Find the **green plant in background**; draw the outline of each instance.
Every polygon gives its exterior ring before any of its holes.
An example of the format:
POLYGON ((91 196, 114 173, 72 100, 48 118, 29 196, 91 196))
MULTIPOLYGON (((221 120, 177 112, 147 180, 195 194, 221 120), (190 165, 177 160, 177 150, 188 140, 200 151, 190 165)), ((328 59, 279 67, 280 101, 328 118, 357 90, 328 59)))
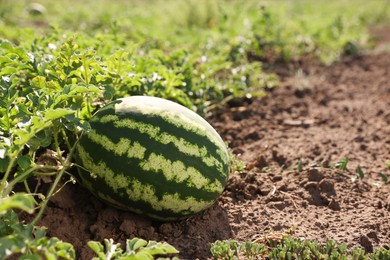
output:
POLYGON ((303 56, 314 56, 329 64, 344 54, 358 54, 362 48, 369 47, 371 43, 366 28, 369 24, 389 21, 390 11, 388 0, 366 1, 361 0, 333 1, 319 1, 313 2, 301 0, 296 1, 260 2, 253 0, 243 2, 218 0, 206 1, 184 1, 170 0, 162 2, 154 0, 142 1, 129 1, 121 0, 113 2, 106 0, 74 2, 69 7, 57 2, 43 0, 39 2, 48 10, 38 18, 26 12, 27 7, 20 2, 12 3, 12 9, 8 8, 7 0, 3 0, 6 4, 2 5, 3 9, 5 25, 0 25, 0 36, 21 41, 20 37, 26 37, 25 29, 18 28, 27 24, 36 25, 36 32, 47 33, 52 25, 71 31, 76 31, 96 36, 111 35, 117 39, 122 47, 126 47, 127 42, 136 42, 147 49, 161 49, 169 51, 178 47, 193 50, 201 50, 206 57, 211 53, 225 52, 232 61, 239 61, 247 58, 261 60, 286 60, 303 56), (95 12, 90 12, 90 7, 93 3, 95 12), (12 25, 15 29, 9 30, 12 25))

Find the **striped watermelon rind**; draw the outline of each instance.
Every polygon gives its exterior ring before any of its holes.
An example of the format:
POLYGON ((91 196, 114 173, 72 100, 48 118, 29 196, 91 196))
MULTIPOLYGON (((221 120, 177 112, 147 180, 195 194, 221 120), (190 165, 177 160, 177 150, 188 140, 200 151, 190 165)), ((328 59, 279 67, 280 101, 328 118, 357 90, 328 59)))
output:
POLYGON ((193 215, 211 206, 223 191, 229 175, 230 163, 229 155, 225 144, 213 127, 205 120, 194 112, 174 102, 155 97, 133 96, 116 100, 99 110, 90 120, 91 130, 82 134, 77 145, 76 154, 76 162, 81 165, 80 176, 83 185, 99 198, 117 208, 128 210, 159 220, 177 220, 193 215))

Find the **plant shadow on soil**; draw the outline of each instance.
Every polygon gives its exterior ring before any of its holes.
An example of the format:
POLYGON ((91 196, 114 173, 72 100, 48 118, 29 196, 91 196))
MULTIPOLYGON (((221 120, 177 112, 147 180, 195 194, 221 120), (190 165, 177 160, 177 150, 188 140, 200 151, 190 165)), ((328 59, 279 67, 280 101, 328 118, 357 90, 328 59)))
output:
POLYGON ((240 106, 228 107, 209 121, 227 142, 235 154, 248 165, 243 172, 231 175, 224 193, 211 208, 187 220, 165 223, 160 223, 106 206, 77 184, 65 186, 52 200, 39 224, 47 227, 48 234, 74 244, 79 259, 90 259, 93 255, 86 243, 90 240, 101 241, 105 238, 112 238, 123 245, 127 238, 138 237, 149 240, 166 241, 180 250, 180 259, 211 259, 210 244, 216 240, 233 239, 241 241, 255 239, 271 231, 284 231, 296 226, 294 236, 325 243, 329 239, 346 243, 349 247, 358 246, 369 252, 380 246, 390 247, 390 183, 385 184, 380 174, 390 175, 390 171, 384 164, 389 159, 390 143, 390 53, 379 53, 347 58, 329 67, 311 63, 287 64, 277 69, 283 83, 262 99, 255 99, 240 106), (345 170, 341 171, 336 165, 348 155, 349 162, 345 170), (356 170, 358 165, 365 174, 361 180, 356 170))

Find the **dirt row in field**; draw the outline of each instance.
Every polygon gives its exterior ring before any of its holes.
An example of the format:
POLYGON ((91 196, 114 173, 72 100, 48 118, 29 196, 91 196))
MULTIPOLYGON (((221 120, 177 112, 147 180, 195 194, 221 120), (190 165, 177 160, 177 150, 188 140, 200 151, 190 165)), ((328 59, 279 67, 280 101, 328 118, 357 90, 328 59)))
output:
POLYGON ((167 241, 181 251, 180 258, 199 259, 211 258, 209 243, 222 239, 255 240, 271 232, 284 232, 294 226, 293 236, 324 242, 329 239, 345 242, 350 246, 361 246, 370 251, 377 247, 390 244, 390 184, 385 185, 380 173, 390 175, 390 170, 385 167, 385 162, 390 159, 390 54, 381 53, 354 58, 348 58, 329 67, 305 64, 278 65, 274 68, 281 76, 282 86, 273 90, 264 98, 226 109, 210 121, 224 139, 228 141, 234 153, 247 164, 247 169, 231 176, 225 191, 214 206, 198 215, 184 221, 168 223, 159 223, 106 206, 77 185, 68 185, 54 197, 39 224, 48 227, 48 234, 72 243, 76 248, 79 259, 90 259, 93 253, 86 245, 87 241, 111 238, 123 244, 126 238, 139 237, 150 240, 167 241), (337 163, 348 157, 349 161, 344 172, 338 169, 337 163), (361 180, 356 170, 359 165, 365 177, 361 180))

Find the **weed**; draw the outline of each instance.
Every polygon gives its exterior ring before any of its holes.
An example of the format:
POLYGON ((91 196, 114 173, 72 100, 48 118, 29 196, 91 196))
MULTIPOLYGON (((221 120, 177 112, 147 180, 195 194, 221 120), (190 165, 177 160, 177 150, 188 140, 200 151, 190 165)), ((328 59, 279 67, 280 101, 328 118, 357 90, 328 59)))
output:
POLYGON ((336 163, 336 166, 342 173, 346 171, 347 169, 347 165, 348 167, 349 159, 347 155, 344 159, 336 163))
POLYGON ((255 259, 265 254, 266 252, 266 247, 264 244, 258 243, 254 243, 250 241, 246 241, 240 245, 240 250, 244 256, 248 259, 255 259))
POLYGON ((360 165, 358 165, 356 169, 356 172, 361 180, 362 178, 363 180, 364 176, 365 176, 363 171, 362 170, 360 165))
POLYGON ((390 160, 387 160, 385 163, 385 167, 388 169, 390 169, 390 160))
POLYGON ((246 166, 245 162, 239 159, 239 155, 234 155, 231 149, 229 149, 229 155, 231 163, 231 172, 233 173, 238 172, 242 172, 246 167, 246 166))
POLYGON ((299 160, 297 165, 296 168, 297 166, 297 171, 300 172, 302 172, 303 168, 303 164, 302 160, 299 160))
POLYGON ((239 252, 240 246, 239 242, 238 242, 234 240, 228 240, 220 241, 218 240, 211 244, 210 250, 213 256, 218 259, 238 259, 239 252))
POLYGON ((217 241, 211 245, 211 252, 215 259, 335 259, 376 259, 380 260, 387 259, 390 254, 390 250, 383 248, 383 247, 376 250, 372 253, 367 253, 361 248, 355 248, 347 249, 346 243, 338 244, 332 240, 327 241, 326 245, 321 245, 314 241, 303 240, 299 238, 295 238, 289 235, 285 235, 278 243, 271 243, 264 241, 260 243, 258 242, 248 241, 240 243, 234 240, 217 241))
POLYGON ((381 172, 379 174, 385 184, 389 183, 388 182, 388 177, 385 173, 381 172))

